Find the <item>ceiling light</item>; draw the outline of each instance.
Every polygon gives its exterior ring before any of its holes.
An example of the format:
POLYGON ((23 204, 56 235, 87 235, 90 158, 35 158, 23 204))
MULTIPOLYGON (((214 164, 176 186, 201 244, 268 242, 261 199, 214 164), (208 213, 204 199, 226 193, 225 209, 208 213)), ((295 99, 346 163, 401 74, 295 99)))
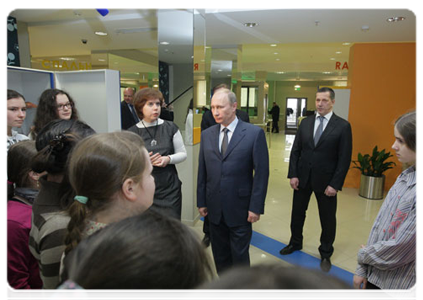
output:
POLYGON ((328 71, 324 72, 321 73, 325 74, 331 74, 331 72, 326 72, 328 71))
POLYGON ((330 60, 337 60, 334 58, 330 58, 330 60))
POLYGON ((276 52, 272 54, 277 55, 280 54, 276 52))
POLYGON ((342 52, 341 51, 337 51, 336 54, 341 54, 342 52))
POLYGON ((277 72, 277 74, 284 74, 286 72, 279 71, 281 72, 277 72))
POLYGON ((278 45, 276 44, 270 44, 271 47, 276 47, 278 45))
POLYGON ((258 26, 258 23, 244 23, 244 26, 247 27, 251 28, 254 27, 258 26))
POLYGON ((277 57, 276 61, 280 61, 279 57, 278 59, 277 57))
POLYGON ((70 61, 75 60, 75 58, 67 57, 62 57, 60 58, 61 60, 70 61))
POLYGON ((361 29, 361 31, 365 32, 369 31, 370 27, 366 25, 363 25, 361 29))
POLYGON ((342 43, 342 45, 347 46, 351 44, 352 43, 346 42, 344 43, 342 43))
POLYGON ((103 62, 107 61, 104 59, 98 59, 98 61, 103 62))
POLYGON ((168 45, 171 43, 164 41, 163 41, 158 44, 162 45, 168 45))
POLYGON ((95 34, 101 36, 107 36, 108 34, 106 32, 96 31, 95 34))
POLYGON ((402 21, 406 18, 404 17, 390 17, 392 18, 388 18, 387 21, 390 22, 397 22, 402 21))

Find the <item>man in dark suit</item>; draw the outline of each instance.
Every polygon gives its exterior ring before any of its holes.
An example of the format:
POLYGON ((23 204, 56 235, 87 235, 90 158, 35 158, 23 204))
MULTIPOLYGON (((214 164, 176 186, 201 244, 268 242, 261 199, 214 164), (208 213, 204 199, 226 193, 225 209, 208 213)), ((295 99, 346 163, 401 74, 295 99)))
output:
POLYGON ((334 250, 333 245, 336 233, 336 220, 337 192, 341 190, 351 162, 352 146, 352 133, 350 123, 334 114, 332 110, 335 102, 335 92, 329 88, 320 88, 316 95, 316 115, 305 118, 301 123, 297 132, 291 152, 288 176, 291 186, 294 190, 291 218, 291 238, 288 245, 279 252, 283 255, 290 254, 296 250, 302 249, 303 243, 302 231, 311 194, 314 192, 317 200, 320 220, 322 228, 319 251, 321 256, 321 270, 328 272, 331 267, 330 258, 334 250))
POLYGON ((200 214, 209 217, 211 245, 217 272, 220 273, 235 264, 249 264, 249 246, 252 234, 252 223, 256 222, 264 212, 264 203, 267 191, 269 171, 269 162, 267 145, 264 131, 257 126, 239 120, 236 116, 237 103, 235 94, 227 89, 220 89, 213 96, 211 103, 211 109, 217 124, 203 131, 201 137, 197 189, 197 204, 200 214))
POLYGON ((269 112, 272 116, 272 133, 274 132, 279 133, 279 128, 278 124, 280 112, 280 109, 276 102, 273 102, 273 106, 271 110, 269 112))
MULTIPOLYGON (((212 111, 207 109, 203 114, 201 124, 201 131, 203 131, 208 128, 212 126, 217 124, 213 116, 212 111)), ((206 216, 204 217, 203 228, 204 236, 202 242, 206 247, 208 247, 210 243, 210 237, 209 224, 208 217, 206 216)), ((239 109, 236 109, 236 114, 237 118, 245 122, 250 122, 248 113, 239 109)), ((220 89, 229 89, 229 86, 225 84, 219 84, 213 88, 212 94, 213 96, 215 92, 220 89)))
POLYGON ((124 131, 136 124, 140 121, 136 113, 133 103, 134 89, 133 89, 129 87, 124 90, 123 95, 124 93, 124 101, 121 102, 121 127, 124 131))

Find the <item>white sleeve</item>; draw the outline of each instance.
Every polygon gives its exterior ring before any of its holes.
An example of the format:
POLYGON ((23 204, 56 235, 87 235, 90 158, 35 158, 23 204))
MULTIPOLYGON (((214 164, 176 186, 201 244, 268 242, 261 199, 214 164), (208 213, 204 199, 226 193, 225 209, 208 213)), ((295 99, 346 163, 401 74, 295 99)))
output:
POLYGON ((186 160, 187 156, 187 154, 182 136, 179 130, 174 134, 173 139, 173 144, 175 152, 175 154, 169 155, 171 164, 177 164, 182 162, 186 160))

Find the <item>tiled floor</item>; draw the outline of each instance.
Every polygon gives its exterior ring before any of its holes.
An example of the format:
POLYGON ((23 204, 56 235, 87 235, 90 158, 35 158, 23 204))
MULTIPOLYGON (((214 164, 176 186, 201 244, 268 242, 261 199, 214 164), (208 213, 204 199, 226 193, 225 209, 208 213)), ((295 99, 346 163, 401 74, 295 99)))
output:
MULTIPOLYGON (((290 218, 292 202, 292 192, 287 175, 290 151, 294 139, 294 135, 277 134, 273 133, 271 137, 271 145, 269 150, 270 158, 270 176, 264 216, 262 215, 260 221, 253 225, 253 230, 281 243, 288 244, 290 236, 290 218)), ((345 188, 338 195, 337 224, 337 233, 334 245, 335 251, 331 259, 333 265, 351 273, 355 272, 357 252, 361 245, 366 243, 369 232, 383 200, 368 200, 359 196, 357 189, 345 188)), ((321 230, 316 201, 313 194, 308 211, 304 231, 304 243, 302 251, 320 260, 318 249, 321 230)), ((259 244, 258 247, 251 246, 250 251, 251 264, 266 263, 289 265, 284 256, 278 254, 279 250, 273 255, 261 249, 259 244)), ((203 222, 199 221, 194 228, 202 237, 202 230, 203 222)), ((208 248, 210 255, 212 251, 208 248)))

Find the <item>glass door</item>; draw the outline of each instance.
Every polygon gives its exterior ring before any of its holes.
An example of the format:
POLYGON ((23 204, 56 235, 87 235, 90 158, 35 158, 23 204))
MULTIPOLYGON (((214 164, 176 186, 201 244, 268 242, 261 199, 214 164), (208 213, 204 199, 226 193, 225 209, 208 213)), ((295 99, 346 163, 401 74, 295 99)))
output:
POLYGON ((295 133, 298 128, 299 123, 302 117, 304 117, 306 113, 307 107, 307 98, 296 98, 288 97, 286 101, 286 105, 285 132, 288 133, 295 133))
POLYGON ((246 111, 250 117, 253 116, 257 116, 258 112, 257 106, 258 94, 258 86, 250 87, 245 86, 241 87, 241 110, 246 111))

